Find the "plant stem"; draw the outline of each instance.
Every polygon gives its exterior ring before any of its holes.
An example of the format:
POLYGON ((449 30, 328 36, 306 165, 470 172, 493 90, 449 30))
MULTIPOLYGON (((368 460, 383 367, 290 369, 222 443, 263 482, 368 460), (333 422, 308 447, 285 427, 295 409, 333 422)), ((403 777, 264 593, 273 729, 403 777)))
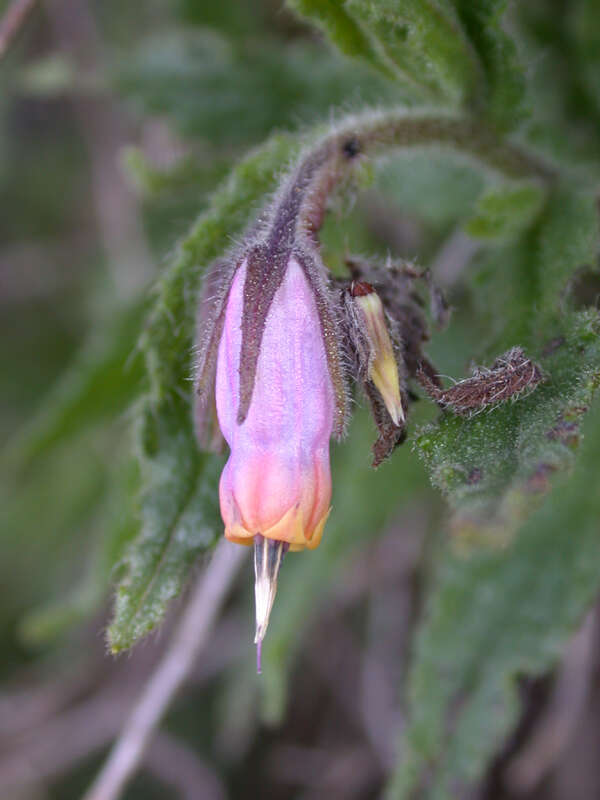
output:
POLYGON ((313 240, 324 219, 328 196, 335 186, 348 174, 349 169, 363 155, 379 157, 397 149, 429 148, 452 149, 509 179, 531 179, 544 182, 552 181, 556 173, 554 168, 533 153, 500 137, 489 127, 472 117, 447 114, 415 113, 400 109, 387 112, 370 112, 343 120, 336 128, 302 153, 295 167, 284 181, 266 220, 267 230, 280 241, 285 230, 292 239, 299 224, 313 240))
POLYGON ((117 800, 129 780, 135 772, 151 739, 153 733, 176 693, 193 667, 195 659, 207 640, 208 636, 247 551, 223 539, 218 545, 211 561, 195 589, 173 635, 170 646, 143 690, 141 695, 101 771, 85 796, 83 800, 117 800))
POLYGON ((6 10, 0 22, 0 59, 4 56, 13 40, 17 35, 23 24, 36 3, 36 0, 13 0, 6 10))

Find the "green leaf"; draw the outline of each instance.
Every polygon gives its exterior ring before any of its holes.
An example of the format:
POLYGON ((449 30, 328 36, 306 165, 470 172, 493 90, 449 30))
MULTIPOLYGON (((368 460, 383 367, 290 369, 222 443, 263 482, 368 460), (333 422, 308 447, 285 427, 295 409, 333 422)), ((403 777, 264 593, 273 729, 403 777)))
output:
POLYGON ((582 179, 588 179, 593 174, 598 181, 600 150, 598 132, 600 116, 598 69, 599 65, 600 19, 598 0, 574 0, 568 4, 551 6, 544 2, 512 4, 511 27, 519 33, 515 40, 523 61, 527 66, 527 107, 531 115, 526 121, 527 140, 569 166, 579 168, 582 179))
POLYGON ((600 323, 596 311, 573 314, 570 324, 549 346, 552 351, 539 360, 548 379, 528 397, 468 419, 445 413, 436 425, 425 429, 416 438, 416 448, 430 470, 433 483, 442 490, 455 512, 452 524, 454 535, 464 543, 487 541, 505 545, 523 518, 539 504, 540 496, 551 487, 550 476, 572 465, 574 447, 578 440, 578 421, 589 405, 594 391, 600 379, 600 323))
POLYGON ((377 186, 406 212, 416 216, 434 229, 450 230, 459 221, 472 214, 477 200, 485 186, 484 178, 476 164, 457 158, 454 153, 422 152, 416 150, 397 154, 378 166, 377 186))
POLYGON ((480 109, 492 123, 502 130, 510 130, 520 122, 524 113, 523 108, 525 89, 525 82, 522 68, 518 60, 516 45, 503 28, 503 17, 506 6, 506 0, 480 0, 476 2, 469 0, 451 0, 462 23, 482 63, 486 81, 485 102, 480 109))
POLYGON ((530 183, 526 184, 518 184, 506 183, 487 189, 478 200, 474 215, 465 225, 466 232, 473 237, 483 239, 510 238, 520 233, 529 226, 540 211, 544 200, 544 193, 541 187, 530 183))
MULTIPOLYGON (((517 344, 538 349, 542 348, 550 338, 559 335, 560 313, 565 304, 564 296, 570 280, 578 269, 595 264, 597 243, 599 236, 599 220, 594 193, 568 180, 558 180, 548 195, 542 211, 518 241, 513 241, 487 251, 480 258, 474 281, 476 291, 474 299, 483 316, 489 333, 487 341, 482 341, 487 357, 495 356, 502 350, 517 344)), ((471 354, 481 358, 482 352, 471 354)))
POLYGON ((170 601, 180 593, 201 555, 209 551, 222 530, 218 512, 218 477, 223 464, 221 460, 198 451, 191 423, 191 413, 187 402, 173 399, 155 411, 147 404, 142 413, 142 428, 139 439, 142 447, 141 464, 142 493, 140 503, 141 529, 129 548, 125 561, 126 574, 117 588, 114 617, 108 631, 109 644, 113 653, 127 649, 156 627, 162 619, 170 601))
POLYGON ((433 0, 349 0, 344 5, 344 9, 351 14, 378 44, 388 60, 398 72, 400 78, 419 88, 425 96, 459 105, 481 92, 483 76, 477 54, 466 37, 460 22, 450 3, 439 2, 433 0))
POLYGON ((93 331, 73 361, 40 403, 38 413, 8 446, 4 456, 17 471, 25 468, 37 458, 85 429, 112 418, 127 407, 142 389, 143 363, 140 353, 136 351, 136 344, 142 319, 147 307, 145 301, 136 300, 132 305, 118 311, 93 331))
POLYGON ((584 188, 565 180, 558 184, 550 196, 542 221, 537 244, 536 262, 539 288, 536 304, 540 312, 535 324, 539 327, 553 319, 559 311, 563 294, 569 279, 577 269, 595 265, 597 258, 597 246, 600 235, 600 219, 595 191, 584 188))
POLYGON ((598 233, 598 220, 593 196, 562 182, 553 189, 540 219, 517 246, 498 250, 488 262, 487 284, 483 288, 488 307, 495 310, 502 331, 496 342, 496 347, 525 346, 530 356, 540 361, 547 380, 527 398, 469 419, 446 414, 417 437, 416 447, 430 469, 433 482, 442 489, 455 511, 454 528, 465 536, 506 539, 536 503, 532 485, 538 482, 541 488, 547 488, 544 476, 571 464, 570 438, 552 434, 556 427, 575 422, 589 404, 600 365, 597 312, 560 316, 560 297, 574 271, 594 260, 598 233))
MULTIPOLYGON (((592 198, 562 182, 553 190, 540 219, 516 246, 498 249, 491 260, 497 272, 489 275, 484 291, 492 306, 495 298, 503 328, 499 342, 525 345, 541 364, 547 379, 529 397, 468 419, 443 414, 438 422, 417 434, 415 446, 451 506, 451 538, 438 555, 438 573, 432 585, 428 615, 420 634, 410 681, 410 711, 399 770, 390 790, 390 797, 460 798, 466 796, 515 719, 518 710, 515 683, 517 675, 550 668, 600 585, 593 563, 597 563, 600 545, 594 522, 599 510, 594 482, 593 449, 587 449, 571 481, 564 483, 564 476, 572 471, 581 434, 580 424, 600 383, 600 318, 596 310, 559 313, 559 295, 570 275, 596 255, 597 221, 592 198), (500 284, 511 286, 508 296, 497 291, 500 284), (513 308, 505 306, 507 297, 512 296, 513 308)), ((596 413, 592 427, 596 448, 600 439, 600 421, 596 413)))
POLYGON ((451 4, 434 0, 419 2, 412 0, 374 2, 370 0, 349 0, 345 3, 334 0, 288 0, 289 6, 308 18, 324 31, 343 53, 366 63, 400 83, 416 97, 441 100, 457 105, 480 94, 483 88, 483 75, 477 54, 469 41, 451 4))
POLYGON ((308 18, 327 34, 340 51, 346 55, 360 60, 369 65, 387 77, 392 79, 396 78, 396 72, 385 56, 378 44, 363 29, 352 14, 340 0, 287 0, 288 7, 308 18))
POLYGON ((427 617, 419 635, 409 683, 410 710, 407 730, 402 740, 400 766, 387 795, 392 798, 426 797, 430 800, 459 800, 467 796, 518 714, 517 678, 523 674, 537 674, 552 667, 599 590, 600 578, 597 567, 600 557, 600 540, 597 529, 600 501, 595 482, 597 454, 600 447, 600 414, 596 410, 586 429, 590 434, 572 480, 556 489, 521 529, 510 547, 499 550, 480 549, 465 558, 446 546, 440 554, 436 584, 428 604, 427 617))

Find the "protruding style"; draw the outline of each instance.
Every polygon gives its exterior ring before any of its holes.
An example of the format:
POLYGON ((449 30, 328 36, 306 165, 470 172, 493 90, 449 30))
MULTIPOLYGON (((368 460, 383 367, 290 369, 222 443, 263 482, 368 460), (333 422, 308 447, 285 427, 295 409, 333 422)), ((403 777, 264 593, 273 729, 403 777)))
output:
POLYGON ((261 646, 267 629, 272 608, 277 589, 278 576, 283 557, 288 549, 289 545, 283 541, 269 539, 257 533, 254 538, 255 601, 256 619, 255 643, 257 647, 257 671, 261 672, 261 646))

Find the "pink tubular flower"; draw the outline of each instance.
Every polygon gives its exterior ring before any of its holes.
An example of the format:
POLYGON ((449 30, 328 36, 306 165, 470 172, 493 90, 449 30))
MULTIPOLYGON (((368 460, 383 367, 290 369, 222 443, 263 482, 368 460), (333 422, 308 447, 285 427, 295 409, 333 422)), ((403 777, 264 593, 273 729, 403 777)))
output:
POLYGON ((199 310, 195 371, 195 423, 200 445, 214 449, 225 439, 231 452, 220 479, 220 506, 227 539, 236 543, 254 545, 256 630, 260 671, 260 646, 268 624, 282 558, 290 550, 314 549, 319 544, 330 509, 331 491, 329 439, 342 436, 348 415, 348 366, 353 363, 376 412, 381 460, 399 443, 405 424, 394 350, 388 334, 384 310, 376 295, 363 300, 340 292, 321 260, 317 236, 325 208, 326 197, 339 169, 357 157, 361 147, 353 138, 319 148, 301 160, 269 208, 247 234, 243 246, 212 265, 206 276, 199 310))
POLYGON ((229 292, 217 360, 216 383, 216 405, 220 429, 231 450, 220 480, 220 505, 227 538, 241 544, 252 544, 256 535, 288 544, 291 551, 318 546, 329 511, 331 492, 329 444, 333 429, 335 400, 315 298, 303 269, 292 255, 266 316, 249 409, 243 422, 239 423, 240 397, 240 361, 242 349, 242 320, 244 312, 244 291, 247 279, 247 259, 238 269, 229 292))

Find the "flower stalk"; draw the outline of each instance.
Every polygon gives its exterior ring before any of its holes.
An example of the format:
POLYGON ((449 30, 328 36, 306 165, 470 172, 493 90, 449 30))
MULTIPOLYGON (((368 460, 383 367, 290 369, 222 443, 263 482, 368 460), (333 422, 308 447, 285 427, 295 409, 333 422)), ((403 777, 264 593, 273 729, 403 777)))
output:
POLYGON ((436 371, 423 354, 421 345, 429 336, 421 311, 411 305, 411 282, 425 277, 435 305, 447 316, 441 296, 429 277, 407 266, 348 264, 353 281, 341 285, 332 279, 321 257, 318 237, 332 189, 367 155, 376 156, 385 149, 432 146, 451 147, 478 159, 510 178, 550 180, 552 169, 523 150, 503 142, 473 120, 442 115, 412 115, 402 111, 353 117, 304 153, 240 246, 214 264, 207 274, 198 317, 195 424, 201 446, 216 446, 224 441, 229 447, 229 458, 220 479, 220 505, 227 538, 241 544, 253 544, 255 557, 256 642, 260 650, 273 604, 281 562, 286 550, 315 549, 322 535, 331 502, 329 439, 342 437, 348 421, 351 384, 361 386, 371 406, 378 436, 373 449, 375 467, 405 439, 408 408, 407 378, 423 372, 437 385, 436 371))

